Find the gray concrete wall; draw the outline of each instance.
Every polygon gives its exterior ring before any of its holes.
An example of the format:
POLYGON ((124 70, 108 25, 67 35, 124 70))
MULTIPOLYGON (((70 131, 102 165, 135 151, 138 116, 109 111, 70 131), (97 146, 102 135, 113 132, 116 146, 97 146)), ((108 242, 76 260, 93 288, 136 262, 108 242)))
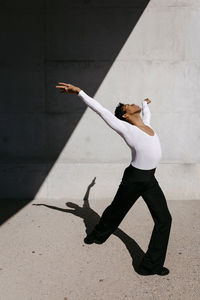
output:
POLYGON ((1 2, 1 93, 0 116, 1 125, 0 150, 0 161, 1 195, 2 199, 64 198, 74 199, 83 197, 89 183, 96 175, 96 184, 93 190, 93 198, 112 198, 117 188, 124 169, 130 162, 130 151, 119 136, 106 125, 100 118, 75 96, 60 95, 55 87, 58 81, 75 83, 113 112, 119 101, 140 103, 146 97, 151 98, 152 125, 160 137, 163 150, 163 158, 157 169, 157 177, 168 199, 199 199, 200 193, 198 184, 200 177, 199 159, 200 133, 199 70, 200 60, 199 53, 200 2, 196 0, 170 1, 159 0, 143 1, 80 1, 63 1, 1 2))

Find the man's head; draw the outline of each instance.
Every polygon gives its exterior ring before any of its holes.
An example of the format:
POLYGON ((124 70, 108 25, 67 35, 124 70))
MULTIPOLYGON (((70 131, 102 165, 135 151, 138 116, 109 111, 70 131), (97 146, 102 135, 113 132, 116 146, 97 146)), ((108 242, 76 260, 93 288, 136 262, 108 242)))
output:
POLYGON ((129 120, 130 116, 135 115, 133 114, 138 114, 142 111, 141 110, 140 106, 139 106, 135 104, 124 104, 120 102, 116 108, 115 111, 115 116, 120 119, 130 123, 129 120))

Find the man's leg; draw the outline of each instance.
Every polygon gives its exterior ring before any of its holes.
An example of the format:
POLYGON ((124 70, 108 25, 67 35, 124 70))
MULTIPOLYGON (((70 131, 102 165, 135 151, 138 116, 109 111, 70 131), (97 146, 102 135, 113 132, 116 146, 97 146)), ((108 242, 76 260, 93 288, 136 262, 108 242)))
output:
POLYGON ((125 216, 132 206, 140 196, 141 187, 141 183, 133 182, 124 179, 120 184, 115 196, 112 202, 104 211, 101 217, 99 223, 95 227, 93 231, 88 236, 88 240, 86 236, 84 241, 90 243, 95 236, 97 241, 104 242, 117 228, 125 216))
POLYGON ((144 187, 144 191, 140 194, 143 198, 149 209, 155 224, 152 233, 147 252, 146 252, 140 265, 140 267, 148 270, 155 271, 159 270, 163 265, 165 260, 168 243, 171 226, 172 221, 172 217, 169 211, 167 204, 166 199, 163 192, 160 187, 155 177, 153 177, 151 181, 144 187))

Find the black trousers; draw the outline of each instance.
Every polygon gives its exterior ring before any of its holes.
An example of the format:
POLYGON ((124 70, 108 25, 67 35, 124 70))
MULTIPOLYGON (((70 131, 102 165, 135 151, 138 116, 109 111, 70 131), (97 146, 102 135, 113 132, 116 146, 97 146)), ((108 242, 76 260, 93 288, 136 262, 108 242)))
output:
POLYGON ((156 170, 157 169, 145 170, 137 169, 130 164, 125 170, 120 184, 116 194, 112 202, 104 211, 99 222, 95 227, 93 231, 99 240, 104 241, 115 231, 129 210, 139 197, 142 196, 148 207, 154 222, 154 226, 147 251, 144 256, 140 265, 146 269, 152 271, 156 271, 164 265, 168 243, 171 226, 172 218, 167 205, 166 199, 160 186, 154 175, 156 170))

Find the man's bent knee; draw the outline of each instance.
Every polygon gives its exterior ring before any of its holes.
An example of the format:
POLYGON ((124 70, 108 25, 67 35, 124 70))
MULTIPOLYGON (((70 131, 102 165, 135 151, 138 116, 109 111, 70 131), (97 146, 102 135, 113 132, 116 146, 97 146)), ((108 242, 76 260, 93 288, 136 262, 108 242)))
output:
POLYGON ((166 215, 163 221, 163 223, 165 226, 169 226, 170 228, 172 221, 172 217, 170 213, 168 213, 167 216, 166 215))

